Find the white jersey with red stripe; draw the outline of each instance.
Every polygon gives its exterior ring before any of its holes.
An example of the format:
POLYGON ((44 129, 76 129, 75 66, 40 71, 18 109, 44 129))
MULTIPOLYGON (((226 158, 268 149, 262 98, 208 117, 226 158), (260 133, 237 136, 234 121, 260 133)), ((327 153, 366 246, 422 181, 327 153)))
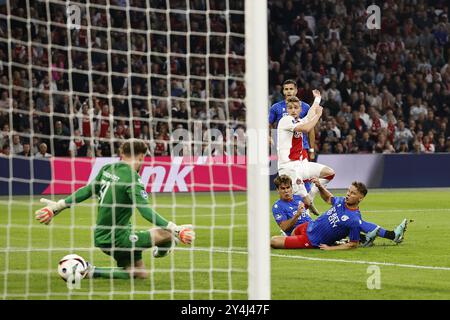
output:
POLYGON ((302 132, 294 131, 295 126, 299 123, 302 123, 306 120, 302 119, 295 119, 291 115, 286 115, 280 119, 277 129, 277 140, 278 162, 278 167, 282 166, 292 161, 300 161, 307 157, 307 154, 303 148, 303 137, 302 132))
POLYGON ((291 116, 287 115, 282 118, 279 122, 277 130, 278 170, 278 175, 287 175, 291 178, 294 194, 298 194, 304 197, 308 194, 303 182, 315 177, 319 177, 322 170, 325 166, 321 164, 307 161, 307 151, 303 148, 302 133, 294 131, 295 126, 307 120, 301 119, 295 119, 291 116))

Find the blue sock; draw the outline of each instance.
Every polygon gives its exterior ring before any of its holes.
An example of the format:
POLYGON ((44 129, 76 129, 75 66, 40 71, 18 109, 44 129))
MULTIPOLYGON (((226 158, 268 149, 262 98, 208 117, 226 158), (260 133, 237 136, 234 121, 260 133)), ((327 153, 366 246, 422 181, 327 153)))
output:
POLYGON ((378 235, 383 238, 386 238, 386 230, 380 227, 380 229, 378 231, 378 235))

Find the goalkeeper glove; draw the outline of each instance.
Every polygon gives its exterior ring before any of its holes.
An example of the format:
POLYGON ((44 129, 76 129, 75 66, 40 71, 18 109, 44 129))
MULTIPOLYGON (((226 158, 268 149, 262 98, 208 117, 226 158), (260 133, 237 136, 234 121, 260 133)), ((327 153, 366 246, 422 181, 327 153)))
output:
POLYGON ((195 232, 192 225, 181 225, 179 226, 173 223, 174 222, 169 222, 167 226, 167 229, 171 231, 175 236, 178 239, 183 243, 186 244, 191 244, 195 239, 195 232))
POLYGON ((56 215, 61 211, 68 207, 68 206, 63 199, 56 202, 54 201, 43 198, 41 198, 39 202, 44 203, 47 205, 45 207, 40 209, 35 212, 36 219, 41 223, 48 225, 51 221, 55 215, 56 215))

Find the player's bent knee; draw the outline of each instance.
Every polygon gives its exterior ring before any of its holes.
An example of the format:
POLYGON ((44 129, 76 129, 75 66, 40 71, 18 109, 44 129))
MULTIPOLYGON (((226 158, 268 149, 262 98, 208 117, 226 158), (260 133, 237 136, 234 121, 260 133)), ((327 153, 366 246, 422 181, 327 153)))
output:
POLYGON ((321 178, 324 178, 328 180, 332 180, 334 177, 335 176, 335 172, 332 168, 328 167, 324 167, 321 172, 321 178))
POLYGON ((275 249, 283 249, 284 247, 284 243, 285 237, 281 236, 273 236, 271 239, 271 247, 275 249))
POLYGON ((148 279, 149 277, 149 273, 145 271, 140 271, 142 270, 133 272, 133 274, 134 278, 141 279, 148 279))

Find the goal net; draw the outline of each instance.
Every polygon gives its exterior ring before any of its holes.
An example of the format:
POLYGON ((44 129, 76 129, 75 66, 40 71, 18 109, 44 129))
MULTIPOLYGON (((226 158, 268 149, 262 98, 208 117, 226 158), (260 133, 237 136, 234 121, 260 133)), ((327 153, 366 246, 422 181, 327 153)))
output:
MULTIPOLYGON (((258 75, 263 80, 267 75, 267 56, 262 54, 249 66, 248 56, 265 50, 264 44, 249 51, 245 30, 252 22, 259 23, 250 16, 244 0, 84 0, 74 1, 52 0, 0 0, 0 149, 0 298, 5 299, 242 299, 269 298, 268 223, 268 175, 263 169, 267 161, 246 162, 251 158, 266 157, 267 139, 256 148, 246 148, 266 131, 267 88, 261 89, 246 72, 261 69, 258 75), (116 261, 95 246, 93 233, 97 222, 98 200, 94 197, 63 211, 47 226, 36 221, 34 212, 41 207, 40 197, 58 201, 91 182, 104 165, 120 161, 119 148, 128 138, 140 138, 146 142, 149 150, 139 174, 148 194, 149 206, 166 219, 179 224, 193 224, 197 235, 193 246, 178 245, 172 253, 162 258, 154 258, 151 249, 143 251, 142 259, 149 274, 148 279, 84 279, 75 285, 63 282, 57 272, 59 259, 68 254, 77 254, 96 267, 117 268, 116 261), (264 267, 254 268, 264 262, 264 267)), ((152 226, 135 210, 130 222, 135 230, 146 230, 152 226)), ((252 10, 265 14, 265 0, 263 10, 256 5, 252 10)))

